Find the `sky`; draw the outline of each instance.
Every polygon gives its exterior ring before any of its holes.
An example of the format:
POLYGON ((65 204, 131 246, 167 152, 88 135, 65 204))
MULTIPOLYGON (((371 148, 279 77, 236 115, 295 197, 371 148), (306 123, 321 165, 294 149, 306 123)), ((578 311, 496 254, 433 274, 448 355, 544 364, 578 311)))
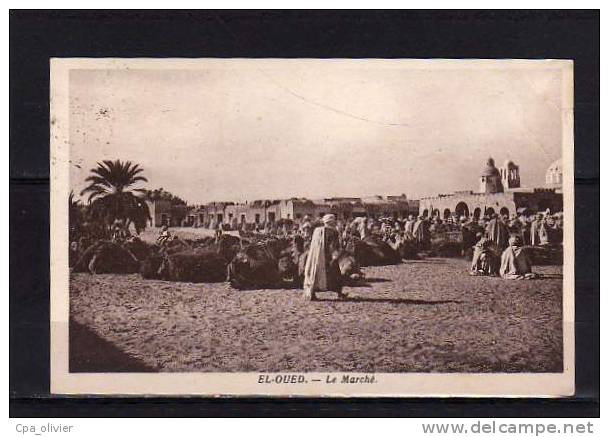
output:
POLYGON ((227 61, 198 63, 196 68, 137 68, 70 70, 70 128, 71 188, 78 194, 87 184, 83 181, 97 162, 106 159, 130 160, 143 166, 147 189, 163 188, 194 204, 223 200, 236 201, 272 198, 389 195, 405 194, 412 198, 477 188, 479 174, 489 156, 499 165, 509 158, 520 166, 521 186, 543 186, 547 167, 561 156, 562 140, 561 114, 562 97, 561 70, 540 62, 537 68, 464 68, 464 64, 443 66, 397 61, 227 61))

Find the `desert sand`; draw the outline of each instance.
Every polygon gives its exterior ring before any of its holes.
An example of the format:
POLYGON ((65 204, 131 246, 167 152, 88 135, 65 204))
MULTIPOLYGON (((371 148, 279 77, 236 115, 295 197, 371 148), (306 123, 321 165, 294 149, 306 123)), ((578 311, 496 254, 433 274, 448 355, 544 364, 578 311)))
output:
POLYGON ((534 269, 545 278, 531 281, 508 281, 497 278, 467 276, 468 264, 464 259, 434 259, 406 261, 402 265, 364 268, 367 284, 345 288, 350 298, 339 302, 334 293, 319 293, 319 301, 305 302, 300 290, 280 289, 237 291, 225 284, 197 284, 144 280, 138 275, 106 275, 72 274, 70 282, 71 344, 70 370, 74 372, 111 371, 210 372, 346 371, 361 372, 562 372, 562 270, 560 266, 541 266, 534 269))

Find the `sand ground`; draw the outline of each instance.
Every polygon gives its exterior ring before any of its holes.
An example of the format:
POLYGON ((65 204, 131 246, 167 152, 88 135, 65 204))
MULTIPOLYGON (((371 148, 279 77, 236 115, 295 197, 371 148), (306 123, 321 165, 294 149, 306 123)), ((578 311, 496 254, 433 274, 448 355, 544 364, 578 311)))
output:
POLYGON ((544 279, 528 281, 508 281, 497 278, 467 276, 468 262, 458 259, 424 259, 391 266, 365 268, 367 284, 346 289, 350 299, 338 302, 334 293, 321 293, 319 301, 305 302, 301 291, 284 289, 237 291, 224 284, 197 284, 144 280, 138 275, 104 275, 72 274, 70 296, 71 326, 71 371, 116 371, 142 368, 154 371, 196 371, 209 372, 232 371, 272 372, 281 371, 432 372, 562 372, 562 269, 558 266, 535 267, 535 271, 544 274, 544 279))

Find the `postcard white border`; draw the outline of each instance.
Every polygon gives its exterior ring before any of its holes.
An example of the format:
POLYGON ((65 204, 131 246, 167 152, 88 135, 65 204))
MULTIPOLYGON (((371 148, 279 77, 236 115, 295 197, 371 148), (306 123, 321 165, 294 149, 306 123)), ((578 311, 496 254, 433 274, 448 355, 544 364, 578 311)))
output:
MULTIPOLYGON (((397 397, 549 397, 568 396, 574 393, 575 372, 574 291, 574 175, 573 62, 569 60, 465 60, 361 59, 355 60, 279 59, 127 59, 53 58, 50 63, 50 104, 51 108, 50 131, 51 187, 50 192, 51 222, 51 297, 50 301, 51 345, 51 394, 216 396, 397 397), (71 69, 200 69, 221 68, 238 63, 255 64, 260 67, 301 62, 312 63, 333 63, 340 68, 366 67, 383 68, 443 69, 558 69, 562 71, 563 145, 564 248, 563 285, 563 373, 517 373, 511 374, 483 373, 376 373, 377 384, 258 384, 258 373, 69 373, 69 329, 68 206, 69 182, 69 74, 71 69)), ((306 373, 308 378, 324 378, 329 373, 306 373)), ((340 377, 345 373, 334 373, 340 377)))

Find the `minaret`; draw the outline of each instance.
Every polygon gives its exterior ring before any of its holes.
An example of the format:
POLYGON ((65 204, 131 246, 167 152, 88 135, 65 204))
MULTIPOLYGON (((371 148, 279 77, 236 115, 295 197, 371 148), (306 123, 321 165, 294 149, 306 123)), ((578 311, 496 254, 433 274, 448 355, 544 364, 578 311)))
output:
POLYGON ((519 166, 515 164, 510 160, 505 161, 503 166, 500 170, 502 181, 503 187, 507 189, 518 188, 520 187, 519 166))

